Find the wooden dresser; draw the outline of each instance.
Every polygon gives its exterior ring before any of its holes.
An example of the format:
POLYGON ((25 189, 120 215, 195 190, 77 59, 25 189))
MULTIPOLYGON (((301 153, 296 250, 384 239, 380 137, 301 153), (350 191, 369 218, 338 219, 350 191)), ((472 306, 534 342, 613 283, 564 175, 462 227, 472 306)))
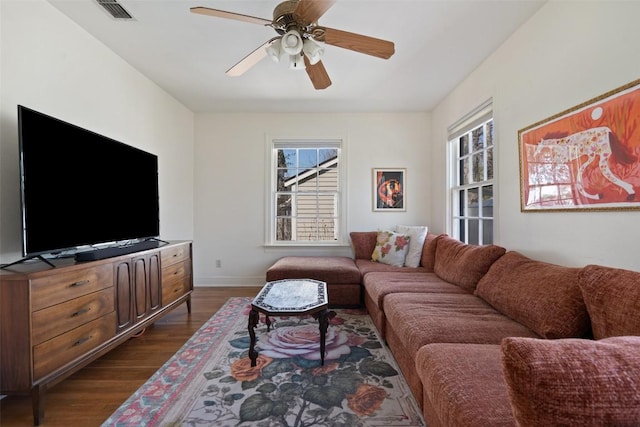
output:
POLYGON ((32 394, 34 424, 39 425, 44 418, 44 395, 46 387, 62 380, 119 345, 185 301, 191 313, 191 294, 193 289, 192 266, 192 246, 190 241, 175 241, 157 248, 102 260, 79 263, 72 259, 52 260, 53 268, 42 262, 19 264, 0 272, 0 394, 32 394))

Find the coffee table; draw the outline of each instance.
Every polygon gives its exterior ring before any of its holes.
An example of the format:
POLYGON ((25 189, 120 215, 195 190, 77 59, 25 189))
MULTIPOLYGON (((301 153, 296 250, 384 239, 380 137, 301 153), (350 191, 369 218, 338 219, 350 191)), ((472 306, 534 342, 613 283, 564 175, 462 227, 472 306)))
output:
POLYGON ((327 286, 325 282, 311 279, 287 279, 267 282, 252 302, 249 315, 248 328, 250 339, 249 355, 252 367, 256 366, 258 353, 255 349, 256 338, 255 329, 259 320, 259 313, 265 314, 266 318, 267 331, 270 331, 271 323, 270 316, 296 316, 311 315, 319 321, 321 365, 324 365, 326 334, 329 321, 337 313, 328 310, 328 301, 327 286))

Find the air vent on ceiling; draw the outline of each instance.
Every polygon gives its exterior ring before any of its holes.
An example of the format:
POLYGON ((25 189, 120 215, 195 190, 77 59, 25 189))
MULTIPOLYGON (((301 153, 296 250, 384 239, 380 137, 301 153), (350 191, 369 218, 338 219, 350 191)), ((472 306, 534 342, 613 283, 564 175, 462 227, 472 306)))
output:
POLYGON ((96 0, 98 4, 102 6, 113 18, 118 19, 122 19, 129 20, 134 18, 128 13, 124 7, 115 0, 96 0))

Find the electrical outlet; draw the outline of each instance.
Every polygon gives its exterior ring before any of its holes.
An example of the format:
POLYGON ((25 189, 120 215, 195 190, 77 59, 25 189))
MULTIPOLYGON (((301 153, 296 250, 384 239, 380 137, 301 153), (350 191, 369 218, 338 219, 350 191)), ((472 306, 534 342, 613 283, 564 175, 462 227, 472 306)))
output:
POLYGON ((215 262, 216 268, 221 268, 222 265, 221 260, 217 259, 219 260, 215 260, 217 261, 215 262))

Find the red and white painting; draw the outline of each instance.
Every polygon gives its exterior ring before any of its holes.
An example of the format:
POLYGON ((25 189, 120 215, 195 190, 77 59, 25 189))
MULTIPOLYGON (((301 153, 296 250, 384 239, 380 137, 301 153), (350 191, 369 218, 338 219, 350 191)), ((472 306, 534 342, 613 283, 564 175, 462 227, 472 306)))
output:
POLYGON ((519 131, 521 188, 521 211, 575 210, 640 209, 640 79, 613 91, 519 131))

